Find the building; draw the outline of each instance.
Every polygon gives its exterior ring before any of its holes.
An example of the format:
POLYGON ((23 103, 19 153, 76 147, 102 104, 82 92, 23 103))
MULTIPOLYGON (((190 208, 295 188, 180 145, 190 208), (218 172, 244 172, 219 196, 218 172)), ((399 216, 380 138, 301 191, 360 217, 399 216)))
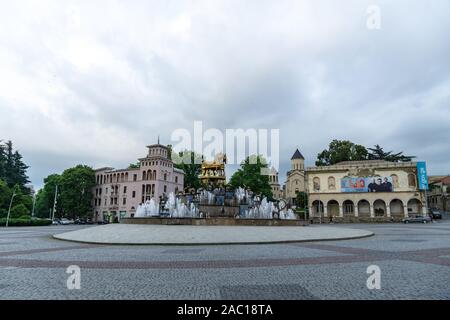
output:
POLYGON ((281 187, 279 183, 278 177, 278 173, 275 168, 272 167, 268 177, 269 179, 269 185, 271 186, 273 198, 276 200, 282 199, 284 197, 282 188, 281 187))
POLYGON ((310 216, 313 220, 334 221, 399 221, 405 217, 420 214, 426 214, 424 192, 418 189, 417 162, 406 162, 398 163, 375 160, 366 161, 347 161, 328 166, 307 168, 307 180, 309 192, 309 208, 310 216))
POLYGON ((139 165, 134 168, 122 169, 115 169, 108 167, 102 168, 95 170, 96 184, 92 191, 93 195, 94 219, 95 221, 108 219, 112 220, 133 216, 138 206, 153 197, 158 202, 163 197, 172 192, 177 193, 183 191, 184 179, 184 175, 183 171, 175 168, 173 163, 169 157, 169 148, 158 143, 153 145, 147 146, 148 152, 146 157, 139 159, 139 165))
POLYGON ((435 177, 429 176, 429 191, 427 194, 428 200, 428 204, 430 208, 437 209, 443 211, 450 211, 450 176, 443 176, 435 177))
POLYGON ((301 153, 297 148, 291 159, 291 170, 287 172, 287 176, 284 188, 284 196, 287 201, 292 204, 294 200, 297 196, 297 193, 302 192, 306 192, 305 185, 305 168, 304 163, 305 159, 301 153))

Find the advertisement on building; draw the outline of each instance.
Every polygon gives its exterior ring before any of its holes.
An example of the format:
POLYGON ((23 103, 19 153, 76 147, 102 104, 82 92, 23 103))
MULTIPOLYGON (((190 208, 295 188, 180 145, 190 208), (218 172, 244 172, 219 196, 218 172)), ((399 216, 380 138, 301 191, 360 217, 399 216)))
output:
POLYGON ((341 192, 393 192, 393 182, 392 177, 385 177, 378 176, 374 177, 349 177, 341 179, 341 192))
POLYGON ((423 162, 417 162, 417 173, 419 190, 428 190, 428 180, 426 166, 426 162, 421 161, 423 162))

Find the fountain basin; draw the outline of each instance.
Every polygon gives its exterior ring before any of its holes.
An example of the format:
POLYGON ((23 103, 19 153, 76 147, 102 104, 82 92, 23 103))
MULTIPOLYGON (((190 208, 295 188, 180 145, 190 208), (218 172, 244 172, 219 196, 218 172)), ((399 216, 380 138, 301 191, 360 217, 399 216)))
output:
POLYGON ((248 219, 229 217, 217 217, 203 218, 191 218, 187 217, 181 218, 157 217, 143 217, 125 218, 121 219, 121 224, 133 224, 156 225, 192 225, 199 226, 206 225, 247 226, 305 226, 309 224, 304 220, 282 219, 248 219))

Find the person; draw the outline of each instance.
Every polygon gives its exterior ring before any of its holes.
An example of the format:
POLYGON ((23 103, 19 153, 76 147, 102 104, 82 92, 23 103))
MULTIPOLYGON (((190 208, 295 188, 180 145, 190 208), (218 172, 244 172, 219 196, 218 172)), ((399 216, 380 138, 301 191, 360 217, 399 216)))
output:
POLYGON ((371 183, 368 186, 368 192, 376 192, 376 183, 374 178, 371 183))
POLYGON ((375 191, 376 192, 383 192, 383 189, 382 180, 383 179, 379 178, 376 180, 375 191))
POLYGON ((386 178, 385 176, 384 181, 382 185, 383 192, 391 192, 393 191, 392 184, 393 183, 389 182, 387 176, 386 178))

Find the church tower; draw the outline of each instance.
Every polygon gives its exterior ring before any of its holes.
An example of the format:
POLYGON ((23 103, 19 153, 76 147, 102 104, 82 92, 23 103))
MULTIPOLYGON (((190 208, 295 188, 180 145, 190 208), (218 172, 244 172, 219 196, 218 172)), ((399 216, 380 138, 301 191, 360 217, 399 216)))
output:
POLYGON ((292 171, 297 170, 303 171, 304 169, 304 162, 305 160, 303 156, 297 148, 291 159, 291 169, 292 171))

